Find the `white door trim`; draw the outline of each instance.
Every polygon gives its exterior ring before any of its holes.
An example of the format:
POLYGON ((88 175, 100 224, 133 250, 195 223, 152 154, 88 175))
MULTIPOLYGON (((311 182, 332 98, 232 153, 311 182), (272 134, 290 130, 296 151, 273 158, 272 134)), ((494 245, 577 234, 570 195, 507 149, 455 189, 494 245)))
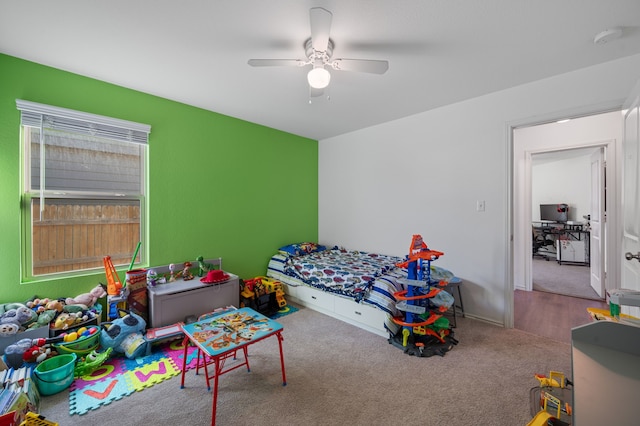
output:
MULTIPOLYGON (((522 119, 505 123, 505 137, 507 157, 507 222, 507 255, 505 271, 505 293, 504 326, 512 329, 514 325, 514 294, 516 278, 515 274, 526 273, 530 279, 531 271, 530 265, 527 271, 516 270, 514 259, 516 251, 520 257, 523 248, 516 250, 515 244, 527 244, 522 242, 522 234, 528 235, 523 229, 523 223, 529 224, 526 229, 530 229, 531 218, 530 153, 529 154, 529 192, 527 197, 523 195, 519 187, 515 187, 527 176, 522 176, 523 170, 523 163, 527 161, 526 154, 516 160, 514 156, 514 128, 525 127, 549 123, 566 118, 577 118, 621 110, 625 99, 581 107, 563 111, 557 111, 541 116, 522 119)), ((620 237, 618 230, 618 208, 620 197, 618 163, 619 150, 614 149, 611 156, 613 164, 608 164, 607 178, 609 190, 607 197, 607 202, 610 209, 608 217, 610 234, 607 241, 608 259, 615 259, 619 259, 620 237)), ((607 281, 616 282, 618 274, 616 266, 611 269, 609 260, 607 281)), ((527 237, 531 251, 531 234, 527 237)))

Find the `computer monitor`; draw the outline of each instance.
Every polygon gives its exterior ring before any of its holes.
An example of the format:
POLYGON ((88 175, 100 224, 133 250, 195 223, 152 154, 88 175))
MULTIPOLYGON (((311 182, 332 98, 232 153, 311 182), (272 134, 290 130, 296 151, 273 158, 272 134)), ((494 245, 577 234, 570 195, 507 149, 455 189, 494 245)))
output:
POLYGON ((560 204, 540 204, 540 220, 546 221, 563 222, 568 222, 568 217, 569 205, 562 203, 560 204))

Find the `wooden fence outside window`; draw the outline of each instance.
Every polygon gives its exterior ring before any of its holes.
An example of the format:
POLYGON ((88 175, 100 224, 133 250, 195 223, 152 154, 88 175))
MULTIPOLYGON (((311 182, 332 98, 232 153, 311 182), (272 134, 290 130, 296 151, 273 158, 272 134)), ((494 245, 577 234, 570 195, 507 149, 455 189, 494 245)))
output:
POLYGON ((46 200, 45 208, 40 221, 39 203, 37 199, 32 204, 32 260, 34 276, 87 269, 103 268, 103 258, 110 255, 113 265, 128 265, 140 238, 140 206, 138 201, 110 202, 75 200, 46 200))

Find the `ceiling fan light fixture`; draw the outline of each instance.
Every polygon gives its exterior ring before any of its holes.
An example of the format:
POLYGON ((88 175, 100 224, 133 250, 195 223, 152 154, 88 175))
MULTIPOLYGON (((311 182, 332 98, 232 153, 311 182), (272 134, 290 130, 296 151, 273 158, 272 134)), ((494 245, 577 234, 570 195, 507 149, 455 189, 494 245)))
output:
POLYGON ((323 67, 315 67, 307 73, 307 78, 309 85, 313 88, 318 89, 322 89, 328 86, 330 81, 331 75, 328 70, 323 67))

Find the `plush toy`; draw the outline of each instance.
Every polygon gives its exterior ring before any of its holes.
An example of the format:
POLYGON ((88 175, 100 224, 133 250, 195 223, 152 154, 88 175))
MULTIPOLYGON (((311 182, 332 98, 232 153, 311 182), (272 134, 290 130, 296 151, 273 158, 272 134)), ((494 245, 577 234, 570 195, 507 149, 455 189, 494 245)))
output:
POLYGON ((72 313, 63 312, 56 317, 54 321, 53 328, 66 330, 68 328, 81 323, 89 319, 87 315, 82 312, 72 313))
POLYGON ((99 298, 105 297, 107 294, 106 290, 102 284, 98 284, 97 286, 92 289, 89 293, 84 293, 79 295, 74 298, 67 298, 65 302, 68 305, 80 304, 89 307, 93 306, 99 298))
POLYGON ((26 306, 25 304, 21 303, 13 302, 15 303, 10 303, 0 304, 0 316, 4 315, 7 311, 21 307, 26 306))
POLYGON ((49 325, 54 319, 58 312, 55 310, 43 310, 38 316, 37 322, 35 323, 39 326, 42 326, 49 325))
POLYGON ((5 359, 9 367, 16 369, 22 367, 24 364, 23 356, 25 352, 33 345, 32 339, 24 338, 12 344, 7 346, 4 351, 5 353, 5 359))
POLYGON ((26 326, 37 319, 37 314, 33 311, 24 305, 17 308, 11 309, 5 312, 0 318, 0 324, 4 324, 13 323, 19 327, 26 326))
POLYGON ((198 256, 196 260, 198 262, 199 268, 198 276, 201 277, 205 275, 209 271, 214 269, 214 265, 210 263, 205 262, 203 256, 198 256))
POLYGON ((50 345, 42 346, 33 345, 23 353, 23 361, 31 363, 39 363, 58 354, 57 352, 51 349, 49 346, 50 345))
POLYGON ((20 328, 17 324, 13 323, 3 323, 5 324, 0 324, 0 337, 8 337, 14 335, 18 332, 20 328))
POLYGON ((101 324, 100 346, 103 348, 112 348, 115 353, 123 354, 130 359, 135 359, 145 354, 149 343, 145 339, 143 332, 146 328, 146 322, 142 317, 130 311, 119 309, 118 312, 120 316, 111 322, 101 324))
POLYGON ((63 303, 61 301, 57 300, 50 300, 52 301, 48 301, 45 305, 45 310, 54 310, 58 312, 62 312, 64 307, 63 303))
POLYGON ((50 301, 50 299, 46 298, 41 299, 41 298, 34 297, 33 299, 26 302, 26 306, 34 311, 39 314, 45 310, 46 310, 46 306, 50 301))

